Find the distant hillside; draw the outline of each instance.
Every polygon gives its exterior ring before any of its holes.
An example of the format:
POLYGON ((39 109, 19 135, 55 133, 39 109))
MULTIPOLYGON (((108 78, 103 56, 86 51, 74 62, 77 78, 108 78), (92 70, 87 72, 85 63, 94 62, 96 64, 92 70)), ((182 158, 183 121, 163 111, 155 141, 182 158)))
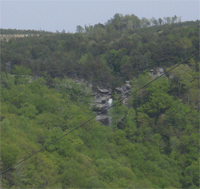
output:
POLYGON ((182 24, 178 17, 166 18, 155 20, 154 18, 150 19, 140 19, 134 15, 126 15, 116 14, 113 18, 109 20, 104 24, 97 24, 93 26, 77 26, 77 33, 73 34, 69 33, 54 33, 42 31, 26 30, 8 30, 2 29, 2 34, 25 34, 38 35, 28 38, 8 39, 9 43, 2 42, 2 70, 6 72, 6 64, 10 61, 11 73, 15 65, 22 65, 32 70, 32 74, 36 76, 44 76, 50 79, 57 77, 61 78, 65 77, 78 78, 84 79, 90 82, 102 85, 116 86, 122 84, 126 80, 131 80, 145 70, 155 69, 157 67, 163 67, 164 69, 177 63, 199 49, 199 21, 183 22, 182 24))

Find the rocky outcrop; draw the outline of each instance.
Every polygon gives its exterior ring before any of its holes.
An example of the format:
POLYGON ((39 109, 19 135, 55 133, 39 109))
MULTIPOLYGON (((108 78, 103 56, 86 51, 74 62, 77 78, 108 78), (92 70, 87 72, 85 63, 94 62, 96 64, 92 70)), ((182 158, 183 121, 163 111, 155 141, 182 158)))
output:
POLYGON ((96 114, 100 114, 96 117, 96 120, 102 122, 102 124, 107 125, 109 125, 109 123, 108 110, 107 110, 109 107, 110 106, 108 102, 111 98, 112 94, 110 89, 100 89, 98 86, 97 88, 97 92, 93 93, 93 101, 94 107, 93 105, 93 110, 96 114))
MULTIPOLYGON (((111 106, 112 102, 112 93, 111 89, 102 89, 98 87, 97 86, 97 91, 93 93, 93 111, 98 115, 96 118, 96 120, 101 122, 101 123, 105 125, 109 125, 110 124, 112 119, 109 116, 108 108, 111 106)), ((117 87, 116 90, 119 95, 121 95, 122 98, 127 97, 129 92, 130 92, 131 86, 129 80, 128 82, 127 80, 125 85, 121 87, 117 87)), ((125 104, 126 104, 126 99, 122 102, 125 104)))
POLYGON ((153 69, 150 69, 149 74, 151 76, 155 78, 156 77, 158 77, 162 75, 163 73, 164 75, 164 69, 162 67, 158 67, 156 68, 156 72, 155 74, 153 69))
POLYGON ((9 42, 10 39, 13 38, 22 38, 26 37, 35 36, 39 37, 39 34, 1 34, 0 37, 0 42, 2 40, 6 40, 4 41, 9 42))
MULTIPOLYGON (((128 97, 129 91, 130 93, 131 86, 129 81, 126 81, 126 84, 121 87, 117 87, 116 90, 117 93, 121 95, 121 99, 122 98, 128 97)), ((125 99, 121 102, 124 102, 122 103, 126 105, 127 99, 125 99)))
POLYGON ((104 115, 100 115, 96 117, 96 121, 100 121, 103 125, 109 125, 110 124, 109 117, 104 115))
MULTIPOLYGON (((93 84, 89 83, 86 81, 82 79, 74 79, 73 81, 77 83, 78 84, 86 84, 89 88, 93 89, 92 95, 93 97, 93 99, 91 103, 90 102, 91 108, 97 115, 96 120, 101 122, 103 125, 107 125, 108 126, 111 122, 112 120, 110 116, 109 118, 109 108, 111 105, 113 100, 112 99, 112 90, 110 89, 100 88, 98 85, 95 91, 93 84)), ((130 92, 131 86, 129 81, 126 81, 126 84, 121 87, 118 87, 115 89, 118 94, 121 95, 122 98, 127 97, 129 92, 130 92)), ((122 102, 125 104, 126 104, 126 99, 122 102)))

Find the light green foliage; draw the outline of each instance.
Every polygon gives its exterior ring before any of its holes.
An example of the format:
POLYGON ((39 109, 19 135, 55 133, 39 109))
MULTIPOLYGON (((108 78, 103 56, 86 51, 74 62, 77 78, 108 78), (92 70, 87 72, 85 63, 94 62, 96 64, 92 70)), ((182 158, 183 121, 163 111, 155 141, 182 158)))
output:
POLYGON ((138 131, 137 142, 141 142, 150 141, 151 138, 153 134, 152 129, 153 128, 151 128, 154 122, 148 115, 144 113, 138 112, 137 118, 138 126, 139 126, 138 131))
POLYGON ((13 72, 15 75, 19 76, 23 75, 27 75, 31 74, 31 69, 26 69, 25 67, 21 66, 15 66, 15 68, 13 72))
POLYGON ((4 165, 3 164, 3 169, 5 169, 11 166, 16 163, 17 157, 17 156, 20 151, 19 146, 18 148, 17 144, 12 143, 12 142, 8 140, 6 141, 1 142, 1 161, 2 161, 4 165))
MULTIPOLYGON (((179 100, 172 101, 169 82, 165 77, 147 87, 141 94, 144 99, 135 94, 133 103, 128 108, 123 105, 119 105, 112 109, 111 114, 113 122, 111 127, 105 127, 93 120, 82 128, 64 137, 44 150, 33 158, 28 160, 14 169, 11 177, 5 176, 3 182, 4 186, 25 188, 28 187, 50 187, 61 188, 80 187, 84 188, 91 187, 136 187, 165 188, 198 187, 196 164, 198 163, 198 133, 193 131, 198 129, 198 112, 179 100), (137 103, 135 108, 136 99, 140 99, 140 103, 137 103), (184 171, 184 177, 180 176, 184 171)), ((88 102, 91 92, 84 84, 77 84, 73 81, 68 79, 63 80, 56 78, 53 81, 54 88, 48 88, 45 84, 45 80, 41 78, 30 83, 14 85, 11 87, 4 87, 2 91, 2 120, 1 125, 3 134, 2 141, 2 157, 3 169, 12 165, 43 146, 48 144, 91 117, 94 114, 88 110, 88 102)), ((146 82, 150 79, 148 75, 143 74, 138 80, 132 83, 136 88, 146 82)))
POLYGON ((186 176, 185 175, 185 179, 184 181, 187 187, 190 188, 199 188, 197 187, 199 184, 199 158, 197 161, 193 161, 192 164, 193 165, 188 166, 184 172, 184 173, 186 176))
MULTIPOLYGON (((67 157, 71 157, 73 155, 73 151, 74 151, 73 147, 70 141, 67 140, 67 138, 62 139, 64 140, 60 140, 54 144, 53 144, 48 147, 47 146, 47 151, 51 152, 51 153, 55 151, 60 155, 64 157, 69 156, 67 157)), ((45 141, 45 144, 43 145, 46 145, 55 140, 61 136, 62 136, 63 133, 61 128, 59 127, 57 127, 50 130, 48 137, 45 141)))
POLYGON ((83 54, 80 60, 81 63, 85 64, 88 59, 88 54, 85 54, 84 56, 83 54))
POLYGON ((5 83, 5 87, 10 89, 14 87, 15 80, 14 76, 13 76, 10 74, 5 74, 3 71, 1 74, 1 83, 5 83))
POLYGON ((136 134, 137 130, 136 119, 135 110, 132 108, 130 108, 127 113, 125 121, 126 122, 126 126, 125 129, 124 129, 127 134, 127 135, 130 139, 130 141, 135 140, 136 140, 136 134))
POLYGON ((166 111, 166 119, 167 123, 174 127, 175 127, 181 131, 185 126, 188 121, 189 117, 189 114, 190 110, 188 106, 181 103, 180 100, 178 100, 173 102, 171 107, 170 109, 166 111))
POLYGON ((120 166, 118 163, 110 159, 99 159, 95 161, 96 167, 97 165, 97 172, 108 182, 109 182, 116 179, 116 173, 120 166))
POLYGON ((188 99, 187 99, 189 103, 189 96, 191 93, 190 89, 191 89, 193 85, 194 87, 194 82, 192 82, 194 78, 193 79, 192 73, 192 69, 187 65, 180 65, 179 67, 171 71, 172 77, 173 77, 171 82, 172 82, 173 87, 176 87, 178 89, 179 97, 181 97, 182 92, 183 94, 183 89, 186 89, 188 94, 188 99))
POLYGON ((21 115, 25 115, 23 116, 27 117, 31 119, 36 117, 35 116, 38 112, 36 109, 34 105, 26 103, 24 103, 23 105, 22 103, 20 110, 19 108, 18 113, 21 115))
POLYGON ((77 104, 84 103, 86 103, 90 100, 91 96, 91 89, 87 87, 87 85, 83 83, 77 83, 71 79, 66 79, 59 82, 58 81, 57 87, 56 87, 59 93, 60 92, 65 98, 69 98, 76 103, 77 101, 77 104))
MULTIPOLYGON (((125 15, 117 14, 106 23, 93 26, 77 27, 77 34, 63 33, 53 34, 42 32, 39 37, 29 37, 17 40, 12 39, 7 43, 2 40, 1 47, 1 133, 1 165, 2 170, 16 163, 95 115, 90 109, 91 90, 81 82, 74 82, 71 78, 82 79, 92 84, 95 89, 96 85, 110 87, 113 91, 127 80, 131 81, 133 92, 153 79, 149 74, 148 70, 160 67, 166 69, 182 61, 199 49, 199 21, 178 23, 176 16, 163 19, 140 19, 134 15, 125 15)), ((198 110, 199 102, 199 91, 198 87, 199 65, 198 55, 185 64, 180 66, 168 75, 159 79, 143 89, 132 95, 130 101, 126 101, 126 105, 120 105, 110 111, 113 123, 108 128, 93 120, 77 130, 64 137, 37 154, 18 165, 2 176, 3 188, 199 188, 198 172, 199 162, 199 114, 198 110)), ((25 33, 29 31, 7 30, 1 30, 5 33, 25 33)), ((114 96, 114 100, 119 99, 114 96)))
MULTIPOLYGON (((126 106, 119 104, 117 105, 109 112, 111 117, 112 117, 112 121, 111 126, 113 129, 114 130, 116 130, 117 124, 120 127, 120 123, 123 123, 123 121, 127 112, 127 110, 126 106)), ((113 103, 114 105, 116 101, 114 101, 113 103)), ((122 128, 123 126, 123 125, 121 126, 122 128)))
POLYGON ((156 115, 160 113, 168 108, 169 108, 172 102, 172 97, 170 96, 166 93, 159 91, 155 91, 157 92, 152 93, 149 99, 149 102, 148 102, 143 106, 145 111, 152 116, 152 115, 156 115))
POLYGON ((140 40, 137 45, 138 48, 141 48, 142 46, 142 42, 140 40))
POLYGON ((192 47, 192 42, 190 41, 191 40, 186 37, 184 37, 181 42, 181 44, 182 44, 184 49, 190 49, 188 48, 192 47))
POLYGON ((170 144, 172 151, 177 151, 180 147, 180 140, 175 136, 173 137, 171 137, 170 140, 170 144))
MULTIPOLYGON (((145 99, 149 98, 147 99, 149 100, 142 100, 141 103, 145 103, 137 109, 139 110, 137 111, 143 111, 147 113, 152 117, 156 116, 156 117, 162 112, 163 112, 170 107, 173 99, 167 92, 169 91, 169 83, 167 78, 165 77, 159 80, 155 81, 156 82, 150 84, 145 90, 146 90, 143 97, 145 99)), ((137 81, 140 82, 140 81, 141 80, 137 81)), ((141 98, 140 96, 139 98, 141 98)))
POLYGON ((143 89, 140 90, 136 93, 135 93, 134 92, 146 84, 150 81, 152 80, 148 73, 143 73, 145 74, 141 74, 137 79, 138 80, 134 80, 132 81, 133 85, 133 88, 131 89, 131 93, 134 93, 133 95, 132 96, 131 100, 134 107, 136 108, 140 106, 146 101, 145 94, 145 90, 143 89))
POLYGON ((31 70, 30 68, 26 69, 25 67, 21 66, 16 66, 15 64, 15 70, 14 68, 13 72, 15 75, 16 79, 16 83, 19 84, 23 84, 28 83, 31 79, 31 77, 29 75, 31 74, 31 70))

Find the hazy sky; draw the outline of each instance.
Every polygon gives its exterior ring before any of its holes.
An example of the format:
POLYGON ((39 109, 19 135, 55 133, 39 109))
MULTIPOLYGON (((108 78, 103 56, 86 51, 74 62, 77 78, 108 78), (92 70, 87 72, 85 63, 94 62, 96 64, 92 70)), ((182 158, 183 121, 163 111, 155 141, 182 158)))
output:
POLYGON ((91 24, 92 25, 100 23, 104 24, 105 22, 113 17, 115 13, 120 13, 124 15, 129 14, 133 14, 137 16, 141 19, 143 17, 150 18, 155 17, 156 19, 166 17, 171 17, 175 15, 182 17, 182 21, 188 21, 195 20, 199 19, 200 15, 200 5, 199 0, 190 0, 186 1, 180 0, 164 0, 155 1, 151 0, 142 1, 128 0, 130 1, 122 0, 118 1, 114 0, 107 1, 103 0, 96 0, 85 1, 81 0, 77 1, 76 0, 70 1, 65 0, 59 1, 40 0, 34 1, 18 1, 14 0, 10 1, 6 0, 1 0, 0 4, 1 8, 1 23, 0 27, 6 29, 10 28, 13 29, 28 29, 52 31, 54 32, 57 30, 61 32, 63 29, 67 32, 75 32, 77 24, 82 26, 91 24))

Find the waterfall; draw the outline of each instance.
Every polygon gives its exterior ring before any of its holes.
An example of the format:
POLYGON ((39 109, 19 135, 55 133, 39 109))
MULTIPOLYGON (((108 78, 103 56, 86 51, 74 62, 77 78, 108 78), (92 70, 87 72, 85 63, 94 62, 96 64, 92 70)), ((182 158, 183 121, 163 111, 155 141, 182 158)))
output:
MULTIPOLYGON (((111 125, 112 121, 112 116, 109 114, 111 114, 111 110, 113 109, 109 109, 108 112, 109 126, 111 125)), ((109 107, 111 107, 113 102, 113 99, 111 97, 108 101, 109 107)))

